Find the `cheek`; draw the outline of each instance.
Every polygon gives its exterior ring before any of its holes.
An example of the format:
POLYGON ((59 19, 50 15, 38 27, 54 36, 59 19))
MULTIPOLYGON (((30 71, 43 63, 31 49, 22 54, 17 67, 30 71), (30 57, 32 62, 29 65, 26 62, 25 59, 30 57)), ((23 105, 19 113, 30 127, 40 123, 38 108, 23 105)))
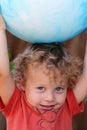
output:
POLYGON ((39 94, 38 96, 38 94, 33 92, 29 92, 26 96, 27 99, 29 103, 33 106, 35 106, 39 104, 39 103, 41 99, 39 94))
POLYGON ((58 96, 56 99, 56 100, 60 105, 64 104, 66 97, 66 93, 59 95, 58 96))

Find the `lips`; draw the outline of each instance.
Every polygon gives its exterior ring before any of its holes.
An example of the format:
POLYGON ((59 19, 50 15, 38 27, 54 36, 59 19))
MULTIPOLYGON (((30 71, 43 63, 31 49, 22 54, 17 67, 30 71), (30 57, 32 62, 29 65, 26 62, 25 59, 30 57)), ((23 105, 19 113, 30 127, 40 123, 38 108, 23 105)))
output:
POLYGON ((55 105, 40 105, 39 109, 46 110, 53 110, 55 107, 55 105))

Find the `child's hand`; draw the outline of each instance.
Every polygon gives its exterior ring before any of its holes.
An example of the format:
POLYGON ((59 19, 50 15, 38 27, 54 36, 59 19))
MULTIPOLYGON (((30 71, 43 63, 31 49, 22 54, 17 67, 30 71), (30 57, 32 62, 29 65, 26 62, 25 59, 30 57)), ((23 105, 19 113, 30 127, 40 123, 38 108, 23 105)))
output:
POLYGON ((0 13, 0 30, 5 30, 6 28, 5 23, 0 13))

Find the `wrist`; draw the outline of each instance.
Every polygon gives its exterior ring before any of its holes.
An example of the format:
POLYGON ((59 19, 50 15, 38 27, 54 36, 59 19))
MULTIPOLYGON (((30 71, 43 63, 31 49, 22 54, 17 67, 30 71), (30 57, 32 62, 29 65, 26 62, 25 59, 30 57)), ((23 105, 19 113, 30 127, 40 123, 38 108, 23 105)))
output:
POLYGON ((6 27, 4 26, 0 26, 0 32, 2 32, 6 30, 6 27))
POLYGON ((0 16, 0 31, 5 30, 6 30, 6 26, 4 21, 1 15, 0 16))
POLYGON ((1 24, 3 23, 0 23, 0 31, 5 31, 6 29, 5 23, 1 24))

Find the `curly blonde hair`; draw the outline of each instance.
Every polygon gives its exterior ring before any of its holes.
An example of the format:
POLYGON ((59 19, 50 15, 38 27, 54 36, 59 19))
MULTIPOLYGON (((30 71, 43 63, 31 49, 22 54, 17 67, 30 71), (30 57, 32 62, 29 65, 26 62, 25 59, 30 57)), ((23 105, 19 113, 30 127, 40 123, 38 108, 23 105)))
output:
POLYGON ((76 58, 72 56, 69 54, 68 53, 66 49, 62 43, 58 43, 46 44, 48 43, 44 44, 45 43, 41 44, 33 44, 26 49, 23 53, 18 55, 16 59, 13 61, 14 65, 14 68, 12 73, 13 75, 13 77, 18 87, 22 87, 22 83, 25 79, 26 77, 26 73, 29 66, 29 65, 33 64, 42 65, 44 62, 46 66, 50 71, 50 68, 54 68, 52 69, 55 73, 55 70, 60 70, 61 74, 66 75, 67 77, 68 83, 67 85, 71 87, 72 87, 77 83, 82 72, 82 65, 83 67, 82 62, 77 56, 76 58))

